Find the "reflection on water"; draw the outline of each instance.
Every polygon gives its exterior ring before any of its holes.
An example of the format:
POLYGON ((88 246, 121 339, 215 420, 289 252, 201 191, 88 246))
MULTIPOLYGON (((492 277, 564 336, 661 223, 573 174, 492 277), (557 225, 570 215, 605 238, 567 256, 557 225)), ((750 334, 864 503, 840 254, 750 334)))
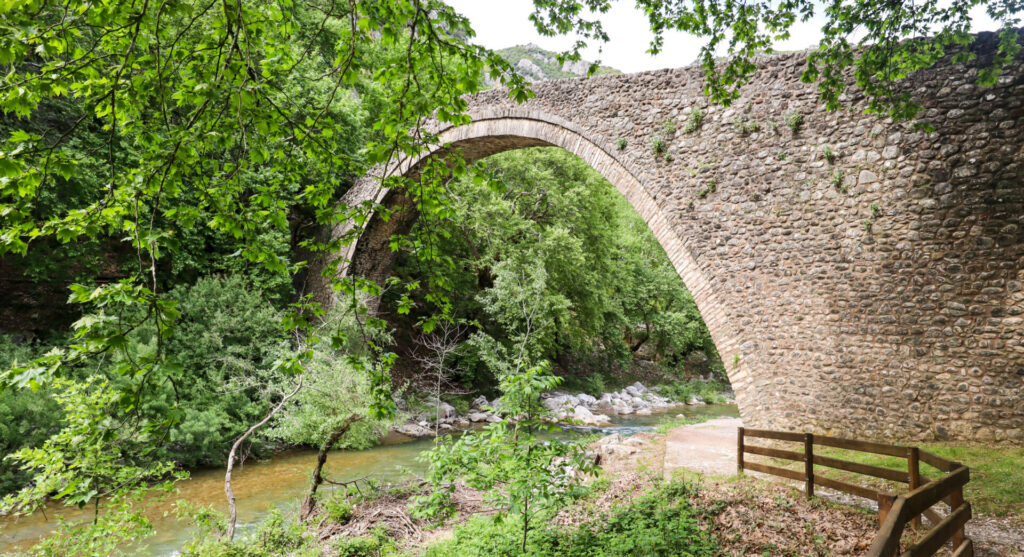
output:
MULTIPOLYGON (((297 450, 278 454, 268 461, 250 461, 233 472, 232 485, 238 504, 238 519, 241 533, 259 523, 274 508, 290 510, 296 507, 305 491, 315 458, 315 451, 297 450)), ((223 489, 224 469, 192 471, 190 479, 177 484, 177 491, 152 507, 149 516, 157 532, 146 540, 148 555, 172 555, 192 533, 187 524, 174 518, 173 501, 186 500, 198 505, 210 505, 227 513, 227 506, 223 489)), ((361 451, 333 451, 328 460, 328 476, 337 482, 367 476, 383 481, 395 481, 424 472, 425 465, 415 459, 418 454, 432 446, 433 439, 423 439, 400 443, 384 445, 361 451)), ((91 517, 89 510, 50 506, 45 517, 40 513, 20 518, 0 518, 0 553, 23 549, 48 532, 55 525, 54 513, 61 513, 69 522, 91 517)), ((738 416, 735 405, 678 406, 665 413, 643 416, 634 415, 614 417, 612 425, 600 428, 579 428, 583 433, 621 434, 625 435, 652 430, 668 417, 681 413, 687 416, 738 416)))

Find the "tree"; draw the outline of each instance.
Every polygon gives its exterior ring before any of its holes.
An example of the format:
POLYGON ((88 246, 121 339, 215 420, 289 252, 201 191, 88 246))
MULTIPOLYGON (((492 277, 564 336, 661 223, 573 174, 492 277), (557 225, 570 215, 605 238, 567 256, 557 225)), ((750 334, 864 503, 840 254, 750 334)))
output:
MULTIPOLYGON (((653 35, 648 52, 656 53, 662 50, 665 31, 678 30, 706 40, 698 55, 706 76, 705 91, 715 101, 727 104, 738 97, 740 89, 755 70, 754 56, 772 50, 773 42, 789 38, 794 24, 822 17, 822 41, 809 53, 802 80, 817 83, 822 101, 832 111, 840 106, 842 93, 847 89, 847 69, 869 99, 869 111, 886 113, 897 119, 915 118, 920 107, 898 81, 917 70, 930 67, 945 55, 952 53, 954 61, 963 62, 974 59, 976 54, 966 47, 970 42, 971 12, 982 7, 987 15, 1002 25, 996 55, 979 71, 978 82, 982 85, 994 85, 1000 74, 1021 49, 1021 39, 1017 29, 1024 4, 1018 0, 954 0, 948 3, 874 0, 815 2, 811 0, 734 2, 715 0, 635 0, 635 4, 648 18, 653 35)), ((609 41, 598 14, 606 13, 616 0, 534 0, 535 10, 531 17, 539 32, 548 35, 576 33, 580 38, 562 58, 579 59, 579 53, 589 40, 609 41)))
MULTIPOLYGON (((285 283, 323 253, 336 253, 361 232, 357 225, 344 237, 320 242, 315 234, 288 243, 294 225, 330 227, 347 220, 364 222, 368 212, 387 210, 373 205, 348 206, 338 201, 348 186, 369 167, 414 154, 432 138, 422 125, 429 116, 454 124, 466 122, 464 94, 480 89, 484 71, 511 87, 510 95, 521 101, 528 97, 523 80, 497 54, 465 42, 474 35, 467 21, 438 0, 334 2, 211 0, 95 4, 82 0, 59 3, 40 1, 0 3, 0 64, 6 66, 0 89, 5 136, 0 148, 0 257, 22 256, 41 247, 56 250, 93 240, 109 245, 132 261, 112 283, 85 280, 73 286, 69 302, 82 307, 70 341, 41 357, 2 372, 0 383, 5 388, 37 387, 70 375, 78 366, 103 364, 117 403, 111 414, 142 427, 137 438, 160 446, 183 416, 174 404, 152 420, 143 420, 148 401, 182 376, 183 368, 167 351, 181 317, 168 289, 208 241, 285 283), (154 333, 147 349, 137 353, 131 334, 146 327, 154 333), (81 195, 60 197, 68 189, 81 195)), ((281 319, 282 332, 311 344, 322 338, 310 332, 325 311, 317 302, 301 297, 281 319)), ((373 379, 374 414, 389 411, 387 369, 391 356, 378 345, 370 366, 357 367, 373 379)), ((340 259, 326 270, 341 298, 357 299, 359 290, 379 294, 380 285, 337 277, 340 259)), ((296 350, 284 369, 298 369, 307 352, 296 350)), ((379 187, 409 187, 402 179, 387 176, 379 187)), ((365 328, 381 323, 363 314, 365 328)), ((140 455, 156 455, 150 448, 137 447, 140 455)))

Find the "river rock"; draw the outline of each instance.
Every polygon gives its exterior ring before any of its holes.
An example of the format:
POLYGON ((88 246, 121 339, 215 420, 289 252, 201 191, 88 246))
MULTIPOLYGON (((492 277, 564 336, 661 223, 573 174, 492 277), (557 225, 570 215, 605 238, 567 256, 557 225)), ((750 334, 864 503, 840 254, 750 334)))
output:
POLYGON ((434 435, 434 431, 418 423, 412 422, 408 422, 395 428, 394 430, 399 433, 412 437, 429 437, 434 435))
POLYGON ((649 408, 641 408, 636 410, 635 414, 639 416, 648 416, 652 414, 652 410, 649 408))
POLYGON ((482 412, 470 412, 466 417, 470 422, 476 423, 488 421, 488 417, 493 415, 482 412))
POLYGON ((582 393, 576 396, 580 404, 586 405, 588 408, 591 407, 599 401, 594 397, 585 393, 582 393))
POLYGON ((567 412, 567 416, 579 422, 584 425, 593 426, 604 425, 611 422, 608 416, 599 414, 595 416, 587 407, 580 405, 572 409, 571 414, 567 412))
POLYGON ((477 409, 481 409, 488 406, 488 401, 486 397, 481 395, 472 401, 471 408, 477 409))
POLYGON ((441 402, 438 408, 438 414, 441 421, 450 421, 456 418, 457 412, 453 406, 443 402, 441 402))
POLYGON ((633 408, 630 403, 620 398, 617 398, 612 400, 612 410, 616 413, 621 415, 625 415, 633 413, 633 408))

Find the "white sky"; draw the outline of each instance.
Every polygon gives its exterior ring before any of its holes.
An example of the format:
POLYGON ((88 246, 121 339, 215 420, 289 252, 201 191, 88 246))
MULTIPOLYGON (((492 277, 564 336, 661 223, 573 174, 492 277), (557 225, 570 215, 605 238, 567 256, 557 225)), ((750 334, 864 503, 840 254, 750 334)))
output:
MULTIPOLYGON (((629 0, 619 0, 601 19, 611 41, 604 44, 603 52, 599 52, 597 43, 590 45, 583 55, 584 59, 592 61, 600 59, 602 64, 629 73, 647 70, 681 67, 693 63, 703 41, 679 32, 666 33, 664 47, 660 55, 654 56, 647 53, 651 36, 646 18, 629 0)), ((497 49, 534 42, 546 50, 559 52, 568 48, 575 39, 568 37, 541 37, 528 18, 533 8, 533 0, 446 0, 455 10, 468 17, 477 34, 476 42, 489 48, 497 49)), ((795 24, 790 39, 775 45, 777 50, 801 50, 815 45, 820 38, 821 20, 795 24)), ((974 14, 974 31, 995 30, 1000 27, 985 15, 983 7, 977 7, 974 14)))

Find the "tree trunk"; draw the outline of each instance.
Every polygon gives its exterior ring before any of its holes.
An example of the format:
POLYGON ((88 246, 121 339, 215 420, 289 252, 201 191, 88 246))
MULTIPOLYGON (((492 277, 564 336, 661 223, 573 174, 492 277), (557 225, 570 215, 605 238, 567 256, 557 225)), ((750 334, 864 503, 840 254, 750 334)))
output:
POLYGON ((316 463, 313 471, 310 488, 304 500, 300 510, 300 516, 301 520, 306 520, 312 513, 315 507, 315 496, 319 486, 323 483, 322 470, 326 462, 329 451, 351 427, 355 423, 361 418, 358 415, 354 414, 348 417, 330 436, 320 447, 318 453, 316 463))
POLYGON ((288 400, 298 393, 302 386, 302 378, 300 377, 297 385, 292 392, 284 396, 280 402, 270 410, 266 416, 259 422, 250 427, 246 432, 235 441, 229 453, 225 478, 225 491, 227 498, 230 512, 228 527, 226 533, 226 537, 229 542, 233 540, 237 517, 236 502, 231 485, 232 474, 236 454, 242 443, 252 435, 256 430, 264 425, 286 404, 288 400))

